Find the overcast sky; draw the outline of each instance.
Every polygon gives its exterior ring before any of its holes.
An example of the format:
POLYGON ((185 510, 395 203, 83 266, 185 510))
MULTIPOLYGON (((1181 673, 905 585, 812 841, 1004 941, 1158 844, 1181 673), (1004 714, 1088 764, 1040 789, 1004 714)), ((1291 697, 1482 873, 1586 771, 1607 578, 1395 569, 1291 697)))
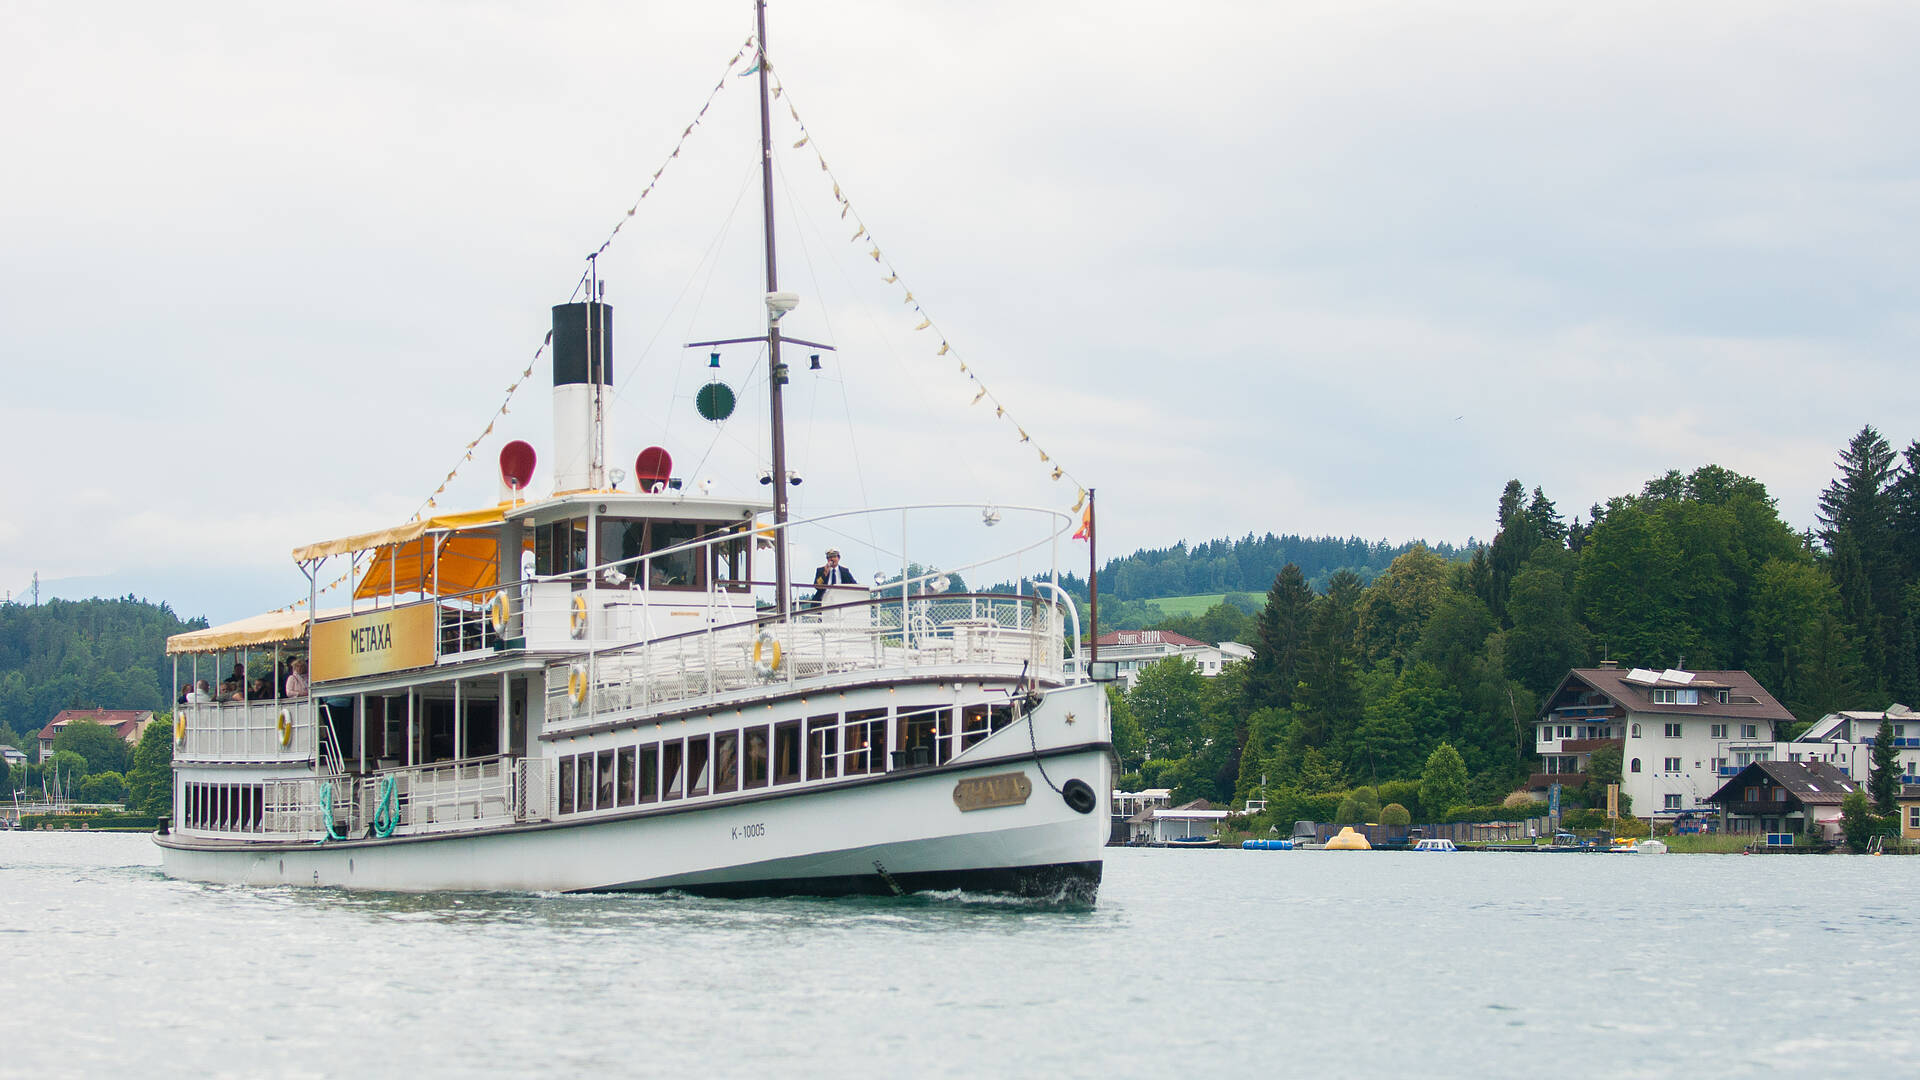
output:
MULTIPOLYGON (((804 296, 787 332, 840 345, 819 376, 797 370, 789 406, 803 515, 866 503, 971 500, 1064 507, 1073 500, 957 370, 963 356, 1052 457, 1100 492, 1102 553, 1256 531, 1461 541, 1486 536, 1505 480, 1542 485, 1569 516, 1666 470, 1715 463, 1760 478, 1802 528, 1846 438, 1871 422, 1899 446, 1920 436, 1916 245, 1920 222, 1920 6, 1897 4, 894 3, 782 0, 771 7, 771 56, 813 139, 776 110, 783 284, 804 296), (947 358, 852 234, 857 216, 954 348, 947 358), (856 210, 843 222, 814 149, 822 150, 856 210)), ((0 360, 3 364, 0 589, 19 594, 37 569, 55 595, 134 591, 222 621, 305 595, 291 546, 406 519, 456 462, 530 358, 592 251, 651 178, 752 27, 749 4, 14 3, 0 35, 0 360)), ((601 263, 617 318, 614 460, 657 442, 717 491, 755 495, 765 452, 754 349, 728 350, 719 375, 743 392, 741 422, 716 430, 693 413, 706 355, 682 342, 758 332, 761 293, 753 79, 733 79, 601 263)), ((550 420, 545 362, 440 506, 486 505, 504 436, 545 444, 550 420)))

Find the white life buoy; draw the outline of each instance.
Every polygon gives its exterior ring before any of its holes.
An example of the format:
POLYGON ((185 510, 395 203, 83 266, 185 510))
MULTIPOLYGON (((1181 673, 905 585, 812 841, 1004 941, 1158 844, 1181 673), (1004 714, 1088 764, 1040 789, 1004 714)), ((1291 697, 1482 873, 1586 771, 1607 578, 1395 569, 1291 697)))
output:
POLYGON ((568 694, 570 701, 576 705, 582 703, 586 695, 588 684, 587 672, 584 666, 579 664, 575 664, 570 667, 568 678, 568 694))
POLYGON ((782 660, 782 650, 778 639, 770 632, 764 630, 756 637, 752 653, 752 662, 757 673, 763 678, 771 677, 780 667, 782 660))
POLYGON ((294 729, 290 711, 284 708, 279 711, 276 720, 276 728, 279 738, 280 746, 284 749, 290 747, 293 735, 294 729))
POLYGON ((571 602, 570 625, 571 634, 575 639, 585 638, 589 621, 588 608, 584 595, 575 593, 571 602))

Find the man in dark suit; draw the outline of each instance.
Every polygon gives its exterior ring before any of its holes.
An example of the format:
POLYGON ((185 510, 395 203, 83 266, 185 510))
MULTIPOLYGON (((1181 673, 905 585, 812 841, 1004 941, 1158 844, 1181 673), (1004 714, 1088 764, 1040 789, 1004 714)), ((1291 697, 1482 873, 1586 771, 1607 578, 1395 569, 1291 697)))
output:
POLYGON ((816 569, 813 583, 817 589, 811 600, 817 604, 824 599, 826 588, 830 586, 845 585, 855 585, 856 581, 853 572, 840 564, 840 552, 836 549, 830 548, 825 552, 826 564, 816 569))

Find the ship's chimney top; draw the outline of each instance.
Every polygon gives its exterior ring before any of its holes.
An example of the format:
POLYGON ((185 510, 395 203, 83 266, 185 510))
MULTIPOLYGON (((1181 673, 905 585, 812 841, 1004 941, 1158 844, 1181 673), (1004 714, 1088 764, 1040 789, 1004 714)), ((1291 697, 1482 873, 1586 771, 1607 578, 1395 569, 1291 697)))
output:
POLYGON ((613 381, 613 320, 611 306, 597 299, 553 306, 552 376, 553 380, 554 492, 606 489, 606 407, 607 391, 613 381))

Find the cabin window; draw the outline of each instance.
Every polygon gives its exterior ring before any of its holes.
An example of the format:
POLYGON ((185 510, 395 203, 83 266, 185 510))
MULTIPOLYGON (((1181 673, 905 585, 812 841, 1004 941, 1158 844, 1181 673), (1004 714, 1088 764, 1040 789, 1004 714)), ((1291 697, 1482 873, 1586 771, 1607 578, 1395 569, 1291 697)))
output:
POLYGON ((945 759, 938 746, 947 725, 943 722, 947 710, 934 707, 901 712, 898 728, 899 749, 905 752, 907 763, 915 765, 931 765, 945 759))
MULTIPOLYGON (((960 748, 963 752, 986 738, 989 733, 988 720, 988 707, 984 704, 964 706, 961 713, 960 748)), ((1550 728, 1543 725, 1541 737, 1545 738, 1550 728)))
POLYGON ((735 731, 720 732, 714 736, 714 755, 715 765, 713 783, 713 790, 716 794, 737 791, 739 783, 739 733, 735 731))
POLYGON ((844 732, 843 775, 852 776, 885 771, 884 753, 886 746, 886 709, 852 711, 847 714, 844 732))
POLYGON ((617 755, 617 801, 620 806, 635 806, 636 796, 636 748, 632 746, 619 748, 617 755))
POLYGON ((597 756, 596 808, 605 809, 614 806, 615 772, 613 750, 601 750, 597 756))
POLYGON ((1014 712, 1012 704, 997 704, 989 706, 989 724, 991 731, 997 732, 1010 725, 1014 719, 1014 712))
POLYGON ((1630 768, 1631 773, 1637 773, 1641 772, 1641 762, 1639 758, 1631 759, 1630 768))
POLYGON ((836 713, 808 719, 808 752, 807 779, 829 779, 837 776, 838 754, 838 732, 839 718, 836 713))
POLYGON ((657 744, 650 744, 639 749, 639 784, 638 801, 643 804, 660 801, 659 748, 657 744))
POLYGON ((744 768, 743 789, 767 787, 769 775, 769 741, 768 728, 763 725, 746 729, 743 735, 744 747, 744 768))
POLYGON ((576 809, 581 812, 590 811, 597 808, 594 802, 595 781, 594 768, 594 754, 589 753, 578 755, 578 775, 576 791, 576 809))
POLYGON ((774 784, 797 783, 801 777, 801 754, 800 747, 801 721, 795 720, 775 724, 774 731, 773 761, 774 765, 774 784))
POLYGON ((686 739, 686 769, 689 780, 688 792, 689 798, 708 794, 711 785, 710 766, 711 736, 703 735, 686 739))
POLYGON ((685 794, 683 744, 680 739, 662 743, 662 770, 664 787, 663 798, 667 800, 679 799, 685 794))
POLYGON ((576 758, 570 755, 560 758, 558 770, 559 789, 558 796, 558 812, 562 814, 574 813, 575 807, 575 770, 576 758))

